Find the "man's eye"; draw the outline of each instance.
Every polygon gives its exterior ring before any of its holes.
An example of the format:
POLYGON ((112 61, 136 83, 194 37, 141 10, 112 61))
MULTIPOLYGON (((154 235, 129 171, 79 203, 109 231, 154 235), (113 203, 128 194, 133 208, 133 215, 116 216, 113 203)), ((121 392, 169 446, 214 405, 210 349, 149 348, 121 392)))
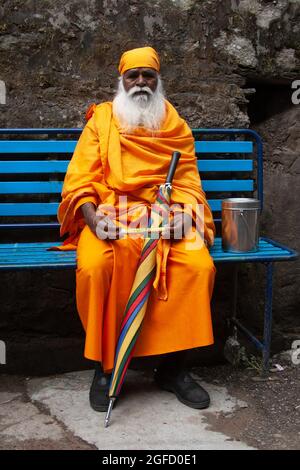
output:
POLYGON ((138 75, 137 73, 132 73, 134 74, 130 74, 126 77, 129 79, 135 79, 139 76, 138 75))
POLYGON ((146 78, 155 78, 155 75, 150 72, 145 72, 144 74, 143 72, 143 77, 146 78))

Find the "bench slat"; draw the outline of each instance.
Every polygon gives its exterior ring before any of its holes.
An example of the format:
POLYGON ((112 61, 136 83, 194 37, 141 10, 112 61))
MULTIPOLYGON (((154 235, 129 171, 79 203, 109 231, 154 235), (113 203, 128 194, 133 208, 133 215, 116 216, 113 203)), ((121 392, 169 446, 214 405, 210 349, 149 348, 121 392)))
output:
MULTIPOLYGON (((13 141, 0 141, 0 153, 73 153, 77 143, 77 140, 66 140, 62 141, 56 140, 31 140, 23 141, 15 140, 13 141)), ((250 141, 195 141, 195 149, 196 153, 253 153, 253 143, 250 141)))
POLYGON ((254 183, 253 180, 202 180, 202 187, 204 191, 216 192, 219 191, 253 191, 254 187, 254 183))
MULTIPOLYGON (((45 251, 50 247, 57 246, 61 242, 35 243, 5 244, 1 245, 0 254, 0 270, 42 268, 76 268, 76 251, 45 251)), ((252 262, 264 260, 267 261, 281 261, 291 259, 295 259, 297 255, 294 251, 279 245, 271 240, 260 238, 259 243, 259 251, 255 252, 239 253, 239 254, 224 252, 221 245, 221 238, 216 238, 214 246, 210 249, 210 253, 215 262, 252 262)))
POLYGON ((53 202, 48 203, 0 203, 0 216, 43 216, 56 215, 59 203, 53 202))
POLYGON ((57 193, 61 193, 63 183, 59 181, 51 181, 47 182, 0 182, 0 194, 40 194, 57 193))
MULTIPOLYGON (((58 202, 46 202, 44 203, 0 203, 0 216, 39 216, 56 215, 59 204, 58 202)), ((208 202, 212 211, 221 211, 222 199, 208 199, 208 202)))
POLYGON ((0 154, 13 153, 73 153, 77 142, 78 141, 70 140, 59 141, 55 140, 50 140, 40 141, 36 140, 20 141, 16 140, 12 141, 0 141, 0 154))
MULTIPOLYGON (((12 250, 9 254, 9 260, 19 260, 21 256, 23 260, 27 259, 29 260, 33 258, 38 260, 45 259, 49 258, 51 252, 46 251, 26 249, 26 253, 24 250, 21 255, 19 250, 12 250)), ((271 246, 260 250, 260 252, 247 253, 247 256, 257 256, 258 253, 263 253, 269 256, 278 254, 278 248, 271 246)), ((216 259, 221 256, 223 257, 225 252, 219 249, 211 249, 210 251, 214 258, 216 259)), ((0 251, 0 259, 4 259, 7 254, 7 249, 4 251, 0 251)), ((236 253, 228 253, 228 258, 236 256, 236 253)), ((282 250, 281 253, 289 254, 289 250, 282 250)), ((58 255, 59 256, 60 251, 57 251, 58 255)), ((58 241, 57 245, 61 244, 58 241)))
MULTIPOLYGON (((41 182, 31 181, 29 182, 0 182, 0 194, 44 194, 61 193, 63 185, 63 181, 57 181, 41 182)), ((202 186, 204 191, 253 191, 253 180, 202 180, 202 186)))
POLYGON ((253 153, 253 142, 249 141, 195 141, 195 149, 196 153, 253 153))
POLYGON ((7 174, 12 174, 43 173, 65 173, 69 164, 69 160, 63 160, 59 161, 53 160, 45 160, 41 161, 40 160, 36 161, 0 161, 0 173, 7 174))
POLYGON ((59 241, 57 242, 45 242, 29 243, 31 242, 25 243, 6 243, 0 244, 0 251, 1 249, 8 250, 6 249, 14 250, 12 249, 19 250, 21 246, 22 249, 28 249, 35 250, 46 249, 50 247, 56 246, 62 243, 59 241))
MULTIPOLYGON (((52 251, 46 251, 45 247, 43 252, 41 249, 37 250, 32 250, 28 247, 25 252, 25 248, 21 254, 19 249, 14 249, 8 252, 8 249, 0 251, 0 258, 6 257, 9 252, 9 256, 12 259, 20 259, 20 255, 23 258, 32 258, 33 255, 35 259, 44 258, 51 256, 52 251)), ((271 246, 272 247, 265 247, 259 251, 264 253, 270 255, 275 255, 279 250, 275 247, 271 246)), ((212 254, 216 257, 221 255, 223 256, 225 252, 218 247, 210 249, 212 254)), ((255 256, 260 252, 249 252, 246 256, 255 256)), ((235 257, 237 254, 235 253, 225 253, 229 257, 235 257)), ((60 256, 60 252, 56 250, 52 256, 60 256)), ((289 250, 281 250, 280 253, 289 253, 289 250)), ((71 252, 67 252, 66 256, 71 256, 71 252)), ((59 245, 59 242, 56 243, 59 245)), ((238 254, 239 255, 243 253, 238 254)))
MULTIPOLYGON (((45 242, 29 243, 31 242, 25 243, 6 243, 0 244, 0 251, 9 249, 11 250, 15 249, 17 251, 21 245, 22 249, 26 249, 26 251, 30 250, 34 251, 35 250, 39 250, 42 248, 46 249, 47 248, 59 245, 61 244, 61 240, 57 242, 45 242)), ((260 249, 266 250, 271 249, 276 245, 270 243, 263 238, 260 238, 260 249)), ((211 248, 211 250, 221 250, 222 241, 220 237, 216 237, 215 240, 214 247, 211 248)))
MULTIPOLYGON (((46 202, 44 203, 0 203, 0 216, 45 216, 56 215, 59 204, 58 202, 46 202)), ((212 211, 221 211, 222 201, 221 199, 208 199, 208 202, 212 211)))
POLYGON ((210 207, 213 212, 217 211, 221 211, 222 205, 222 199, 207 199, 208 203, 210 207))
MULTIPOLYGON (((69 164, 69 160, 63 160, 59 161, 55 160, 42 161, 39 160, 35 161, 0 161, 0 173, 6 174, 39 173, 65 173, 69 164)), ((239 171, 241 172, 253 170, 253 162, 251 159, 247 160, 233 160, 225 159, 223 160, 198 160, 197 162, 198 170, 202 172, 218 172, 239 171)))
POLYGON ((223 160, 198 160, 197 162, 198 170, 201 172, 226 172, 239 171, 237 172, 253 171, 253 162, 251 159, 247 160, 231 160, 225 159, 223 160))

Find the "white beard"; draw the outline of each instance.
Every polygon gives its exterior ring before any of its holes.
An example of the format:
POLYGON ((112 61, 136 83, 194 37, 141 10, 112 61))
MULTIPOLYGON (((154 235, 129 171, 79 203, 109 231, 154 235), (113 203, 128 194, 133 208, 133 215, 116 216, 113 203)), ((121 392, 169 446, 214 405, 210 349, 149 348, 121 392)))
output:
POLYGON ((134 130, 139 127, 143 127, 150 131, 154 131, 160 128, 165 116, 166 111, 165 98, 161 80, 158 76, 158 82, 156 90, 154 92, 148 87, 141 88, 136 86, 132 88, 127 92, 125 91, 122 79, 120 76, 118 87, 118 91, 113 101, 113 113, 117 118, 123 131, 127 133, 134 133, 134 130), (145 93, 140 95, 134 95, 138 91, 145 91, 145 93))

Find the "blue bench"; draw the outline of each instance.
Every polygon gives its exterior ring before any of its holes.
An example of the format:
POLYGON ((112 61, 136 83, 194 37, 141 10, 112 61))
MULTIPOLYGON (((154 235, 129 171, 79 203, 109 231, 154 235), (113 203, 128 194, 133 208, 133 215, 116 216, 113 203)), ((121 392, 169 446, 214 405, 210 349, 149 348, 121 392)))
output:
MULTIPOLYGON (((229 197, 258 197, 263 210, 263 148, 261 138, 255 131, 247 129, 194 129, 195 145, 203 187, 214 215, 219 235, 210 251, 215 263, 234 263, 233 294, 233 310, 232 321, 236 327, 246 334, 263 355, 263 371, 268 372, 270 352, 272 319, 272 293, 273 263, 279 261, 289 261, 297 258, 297 253, 293 250, 265 237, 259 238, 259 251, 236 254, 223 252, 220 235, 221 209, 222 199, 229 197), (256 338, 236 317, 238 274, 238 265, 243 262, 262 263, 266 266, 266 287, 263 340, 256 338)), ((0 129, 0 171, 1 175, 0 188, 0 234, 17 230, 22 233, 28 229, 33 236, 37 230, 46 229, 46 234, 56 230, 58 239, 58 225, 56 217, 64 175, 82 129, 0 129), (14 140, 13 136, 18 136, 18 140, 14 140)), ((76 257, 75 252, 46 251, 49 247, 57 245, 57 241, 38 241, 35 237, 31 243, 0 243, 0 270, 52 269, 76 268, 76 257)))

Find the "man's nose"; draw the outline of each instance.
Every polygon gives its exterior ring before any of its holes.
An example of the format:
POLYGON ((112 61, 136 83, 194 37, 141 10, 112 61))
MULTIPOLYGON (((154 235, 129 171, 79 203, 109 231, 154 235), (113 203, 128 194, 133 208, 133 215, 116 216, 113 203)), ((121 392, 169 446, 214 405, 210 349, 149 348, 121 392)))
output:
POLYGON ((146 85, 146 81, 142 74, 140 74, 137 79, 136 84, 137 86, 142 87, 146 85))

